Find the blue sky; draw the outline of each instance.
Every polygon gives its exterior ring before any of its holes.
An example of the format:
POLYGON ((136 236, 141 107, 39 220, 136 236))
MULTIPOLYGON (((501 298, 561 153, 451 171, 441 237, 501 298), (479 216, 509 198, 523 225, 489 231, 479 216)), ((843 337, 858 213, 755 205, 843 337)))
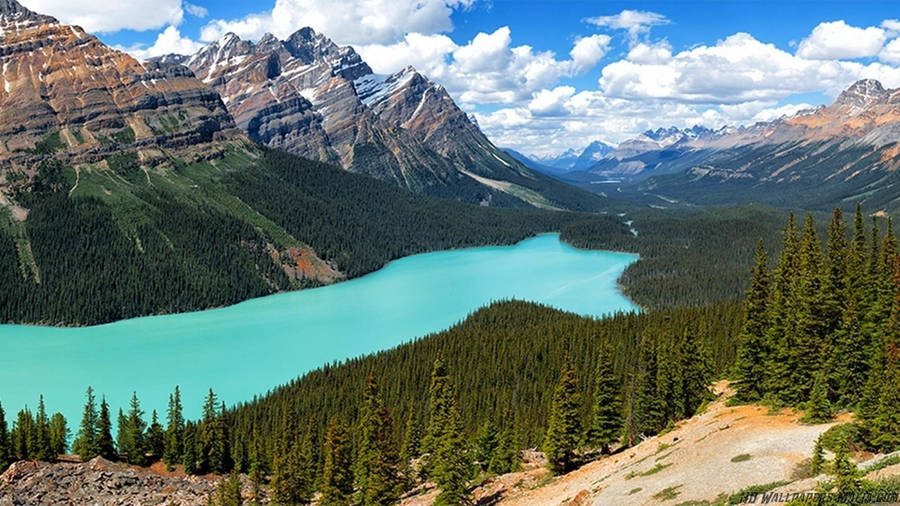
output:
POLYGON ((282 37, 308 24, 342 44, 352 44, 378 73, 389 73, 411 64, 445 86, 457 102, 475 117, 494 142, 532 153, 551 153, 599 139, 615 143, 655 126, 704 124, 712 127, 766 120, 830 101, 857 78, 877 78, 889 87, 900 87, 900 10, 895 2, 753 1, 642 2, 549 0, 271 0, 255 1, 185 0, 130 0, 126 6, 93 0, 21 0, 25 5, 97 33, 105 42, 143 57, 169 52, 191 52, 229 30, 252 40, 268 30, 282 37))

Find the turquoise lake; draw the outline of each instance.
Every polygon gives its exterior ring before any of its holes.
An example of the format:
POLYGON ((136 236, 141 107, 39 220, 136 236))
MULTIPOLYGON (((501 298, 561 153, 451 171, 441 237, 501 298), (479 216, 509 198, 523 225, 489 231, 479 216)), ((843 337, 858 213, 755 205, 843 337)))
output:
POLYGON ((34 409, 41 393, 50 412, 62 411, 74 433, 80 420, 85 390, 89 385, 109 400, 112 409, 124 408, 135 390, 147 414, 155 408, 163 421, 168 397, 176 384, 180 386, 186 416, 198 416, 204 395, 211 386, 227 404, 248 400, 323 364, 382 350, 454 325, 473 311, 493 301, 512 298, 533 301, 585 315, 600 315, 637 308, 618 291, 616 279, 638 256, 624 253, 579 250, 560 242, 557 234, 546 234, 506 247, 485 247, 429 253, 402 258, 367 276, 325 287, 262 297, 224 308, 181 314, 137 318, 94 327, 66 328, 0 325, 0 399, 9 419, 26 404, 34 409))

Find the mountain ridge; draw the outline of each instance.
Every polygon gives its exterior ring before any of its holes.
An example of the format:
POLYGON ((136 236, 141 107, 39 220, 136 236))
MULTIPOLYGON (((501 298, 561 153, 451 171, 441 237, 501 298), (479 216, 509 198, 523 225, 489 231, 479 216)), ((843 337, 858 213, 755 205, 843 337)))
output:
POLYGON ((597 211, 603 206, 599 199, 529 169, 493 145, 444 88, 410 66, 390 75, 376 75, 351 46, 342 47, 306 26, 282 41, 268 33, 254 43, 229 33, 190 56, 169 55, 150 60, 164 64, 183 64, 219 93, 240 128, 252 138, 268 146, 379 178, 420 193, 486 205, 567 208, 597 211))

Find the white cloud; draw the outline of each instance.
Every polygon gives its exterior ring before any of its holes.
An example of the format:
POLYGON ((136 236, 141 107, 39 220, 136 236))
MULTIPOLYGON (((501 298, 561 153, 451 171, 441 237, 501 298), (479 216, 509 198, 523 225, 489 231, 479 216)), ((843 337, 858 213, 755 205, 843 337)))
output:
POLYGON ((584 21, 599 27, 627 30, 632 40, 636 40, 638 36, 648 33, 652 26, 665 25, 671 23, 664 15, 648 11, 644 11, 630 10, 626 9, 615 15, 601 16, 588 18, 584 21))
POLYGON ((184 2, 183 6, 186 11, 193 16, 200 18, 204 18, 208 16, 208 9, 202 6, 193 4, 192 3, 184 2))
POLYGON ((175 53, 176 54, 190 54, 194 53, 203 47, 203 44, 182 36, 177 27, 169 25, 164 31, 159 33, 154 44, 148 47, 134 46, 127 48, 117 47, 117 49, 126 51, 139 60, 145 60, 152 57, 175 53))
POLYGON ((879 54, 879 59, 892 63, 900 63, 900 38, 896 38, 887 43, 879 54))
POLYGON ((671 59, 671 48, 665 40, 655 44, 639 43, 633 46, 628 52, 627 59, 632 62, 640 64, 661 64, 671 59))
POLYGON ((535 115, 554 115, 567 114, 568 110, 565 107, 566 101, 575 94, 576 90, 570 86, 560 86, 553 89, 544 89, 535 93, 528 105, 528 110, 535 115))
POLYGON ((881 23, 881 27, 885 29, 889 32, 889 36, 894 36, 900 33, 900 20, 894 19, 886 19, 881 23))
POLYGON ((81 26, 88 32, 109 33, 124 29, 141 30, 157 29, 167 25, 177 25, 182 22, 184 14, 181 0, 126 0, 102 2, 95 0, 19 0, 22 4, 33 11, 54 16, 64 23, 81 26))
POLYGON ((596 65, 607 53, 612 38, 607 35, 599 34, 594 35, 577 39, 569 54, 573 61, 576 68, 582 71, 589 69, 596 65))
POLYGON ((842 20, 819 23, 808 37, 801 41, 797 50, 797 55, 803 58, 824 60, 839 59, 849 59, 875 56, 879 53, 886 39, 886 33, 884 29, 876 27, 870 27, 862 28, 849 25, 842 20))
POLYGON ((603 68, 599 85, 608 96, 633 99, 663 99, 687 102, 718 104, 737 103, 758 100, 775 101, 796 93, 821 92, 834 96, 855 80, 877 72, 880 80, 887 86, 900 85, 894 69, 875 63, 866 65, 856 62, 832 60, 812 60, 793 55, 770 44, 764 43, 745 33, 737 33, 713 45, 703 45, 677 53, 667 60, 644 63, 625 59, 612 63, 603 68))
POLYGON ((402 40, 407 33, 435 34, 452 30, 451 14, 454 10, 470 6, 474 0, 276 0, 274 8, 270 11, 254 14, 235 20, 214 19, 202 29, 201 40, 213 41, 230 31, 244 38, 256 39, 268 31, 281 38, 285 38, 300 28, 308 26, 327 35, 340 44, 391 44, 402 40))
POLYGON ((375 44, 355 46, 357 51, 376 73, 386 74, 395 72, 409 65, 413 66, 430 77, 440 80, 445 74, 447 70, 448 56, 459 47, 447 36, 442 34, 426 35, 415 33, 408 33, 401 42, 390 45, 375 44))

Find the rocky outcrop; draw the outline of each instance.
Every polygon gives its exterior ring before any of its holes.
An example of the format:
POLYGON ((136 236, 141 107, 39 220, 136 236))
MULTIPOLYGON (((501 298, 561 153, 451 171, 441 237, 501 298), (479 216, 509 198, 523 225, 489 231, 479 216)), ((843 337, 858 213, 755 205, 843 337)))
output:
POLYGON ((207 497, 215 490, 216 482, 203 477, 187 477, 163 476, 146 469, 137 468, 110 462, 98 457, 86 463, 53 463, 26 461, 16 462, 0 476, 0 506, 39 505, 155 505, 190 506, 207 504, 207 497))
POLYGON ((0 87, 0 167, 28 168, 38 159, 49 156, 76 161, 96 161, 115 151, 161 148, 201 150, 203 144, 232 137, 239 133, 218 94, 195 78, 189 70, 179 66, 139 62, 127 54, 110 48, 78 27, 61 24, 52 17, 33 13, 13 0, 2 0, 0 7, 0 69, 3 83, 0 87))

